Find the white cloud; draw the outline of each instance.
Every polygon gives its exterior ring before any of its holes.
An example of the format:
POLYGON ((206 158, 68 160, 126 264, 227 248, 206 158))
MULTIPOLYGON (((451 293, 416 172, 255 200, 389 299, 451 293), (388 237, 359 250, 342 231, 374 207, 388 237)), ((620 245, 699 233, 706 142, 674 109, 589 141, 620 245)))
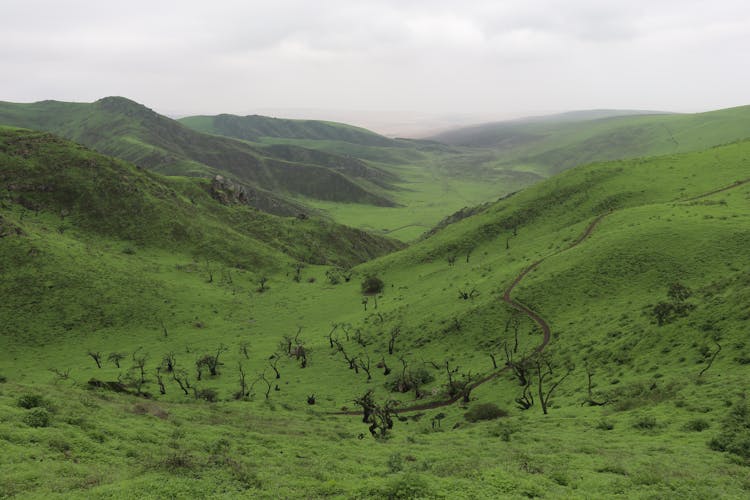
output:
POLYGON ((745 62, 750 51, 750 4, 743 0, 650 0, 613 1, 589 0, 484 0, 472 1, 422 0, 217 1, 131 1, 126 3, 74 0, 4 0, 0 5, 0 28, 4 41, 0 46, 0 100, 30 101, 48 98, 90 100, 109 94, 124 94, 158 109, 192 112, 244 112, 256 108, 283 107, 390 110, 400 109, 427 112, 519 113, 594 107, 664 108, 678 110, 705 109, 747 103, 750 70, 745 62))

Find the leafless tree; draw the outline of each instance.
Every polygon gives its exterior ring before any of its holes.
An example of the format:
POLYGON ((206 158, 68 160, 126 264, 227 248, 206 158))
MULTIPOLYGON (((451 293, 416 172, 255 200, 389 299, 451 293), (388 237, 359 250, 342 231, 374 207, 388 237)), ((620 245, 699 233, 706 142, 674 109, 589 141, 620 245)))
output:
POLYGON ((554 376, 552 363, 549 357, 544 351, 535 355, 534 363, 536 370, 538 382, 538 391, 539 401, 545 416, 548 412, 549 401, 554 391, 572 372, 575 368, 571 366, 566 369, 566 373, 556 380, 550 380, 550 384, 545 393, 544 386, 546 378, 554 376))
POLYGON ((126 354, 117 352, 113 352, 108 355, 108 356, 107 360, 112 363, 118 368, 120 368, 120 363, 126 356, 126 354))
POLYGON ((88 350, 87 355, 91 357, 95 362, 98 368, 101 368, 101 353, 98 351, 94 351, 88 350))
POLYGON ((401 332, 401 328, 398 326, 391 328, 390 334, 390 338, 388 344, 388 351, 389 355, 393 355, 394 352, 396 339, 397 339, 401 332))

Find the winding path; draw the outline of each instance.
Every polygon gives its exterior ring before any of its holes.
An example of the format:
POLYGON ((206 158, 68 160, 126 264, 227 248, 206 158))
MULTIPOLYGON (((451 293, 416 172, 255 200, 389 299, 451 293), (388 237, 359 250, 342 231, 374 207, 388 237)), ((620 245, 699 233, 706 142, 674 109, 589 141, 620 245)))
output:
MULTIPOLYGON (((528 266, 517 276, 504 292, 502 301, 525 314, 542 329, 543 337, 541 344, 534 349, 533 353, 542 352, 551 340, 551 329, 548 323, 536 312, 529 307, 511 297, 513 290, 528 274, 549 258, 560 254, 577 246, 586 240, 593 232, 602 219, 611 213, 611 211, 597 216, 586 228, 573 243, 568 246, 539 259, 528 266)), ((460 394, 450 398, 402 407, 394 409, 394 413, 404 413, 434 409, 451 405, 461 399, 460 394)), ((713 190, 685 200, 678 200, 684 202, 697 200, 715 194, 739 187, 746 184, 750 183, 750 177, 724 187, 713 190)), ((510 367, 506 365, 476 381, 471 386, 472 390, 508 371, 510 367)), ((348 411, 331 412, 328 414, 337 415, 362 415, 362 410, 346 410, 348 411)))
MULTIPOLYGON (((534 353, 541 352, 547 345, 551 338, 551 329, 548 323, 537 313, 527 306, 511 298, 512 291, 529 273, 547 259, 575 247, 587 239, 598 224, 607 214, 599 216, 590 223, 582 234, 570 245, 536 261, 524 269, 504 292, 502 300, 514 308, 524 313, 531 319, 540 326, 543 332, 543 339, 541 344, 534 349, 534 353)), ((449 398, 402 407, 394 409, 394 413, 403 413, 435 409, 451 405, 460 400, 463 395, 459 394, 449 398)), ((509 365, 505 366, 493 372, 474 382, 471 387, 472 390, 485 383, 496 378, 510 369, 509 365)), ((329 413, 335 415, 362 415, 362 410, 347 410, 329 413)))

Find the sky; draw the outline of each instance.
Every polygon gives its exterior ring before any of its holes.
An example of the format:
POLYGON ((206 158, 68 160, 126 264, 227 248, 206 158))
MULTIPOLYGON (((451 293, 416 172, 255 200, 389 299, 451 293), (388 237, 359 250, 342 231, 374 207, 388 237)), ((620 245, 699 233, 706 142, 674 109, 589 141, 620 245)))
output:
POLYGON ((0 101, 29 102, 47 99, 89 102, 108 95, 123 95, 169 115, 267 112, 279 116, 318 118, 346 118, 383 127, 411 123, 438 128, 444 122, 467 122, 594 108, 663 110, 691 112, 750 104, 750 3, 746 0, 461 0, 309 0, 118 1, 4 0, 0 1, 0 101))

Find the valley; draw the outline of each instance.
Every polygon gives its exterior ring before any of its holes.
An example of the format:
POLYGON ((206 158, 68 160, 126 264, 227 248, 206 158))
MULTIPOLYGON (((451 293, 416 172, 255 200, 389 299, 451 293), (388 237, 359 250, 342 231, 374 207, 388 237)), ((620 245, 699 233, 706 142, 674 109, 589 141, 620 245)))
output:
MULTIPOLYGON (((743 425, 748 352, 746 341, 750 226, 749 141, 741 140, 688 152, 584 164, 527 184, 476 179, 476 164, 464 180, 441 152, 369 165, 393 176, 392 207, 315 200, 287 192, 283 198, 306 208, 304 216, 267 213, 240 201, 230 185, 215 185, 211 176, 165 176, 47 133, 6 127, 0 129, 0 295, 0 376, 1 495, 9 497, 255 497, 337 497, 448 498, 618 496, 742 497, 749 489, 743 425), (423 234, 426 228, 474 200, 487 203, 464 211, 423 234), (401 193, 409 179, 422 187, 401 193), (364 410, 376 416, 363 424, 364 410)), ((308 137, 304 147, 335 150, 308 137)), ((464 148, 463 157, 486 153, 464 148)))

